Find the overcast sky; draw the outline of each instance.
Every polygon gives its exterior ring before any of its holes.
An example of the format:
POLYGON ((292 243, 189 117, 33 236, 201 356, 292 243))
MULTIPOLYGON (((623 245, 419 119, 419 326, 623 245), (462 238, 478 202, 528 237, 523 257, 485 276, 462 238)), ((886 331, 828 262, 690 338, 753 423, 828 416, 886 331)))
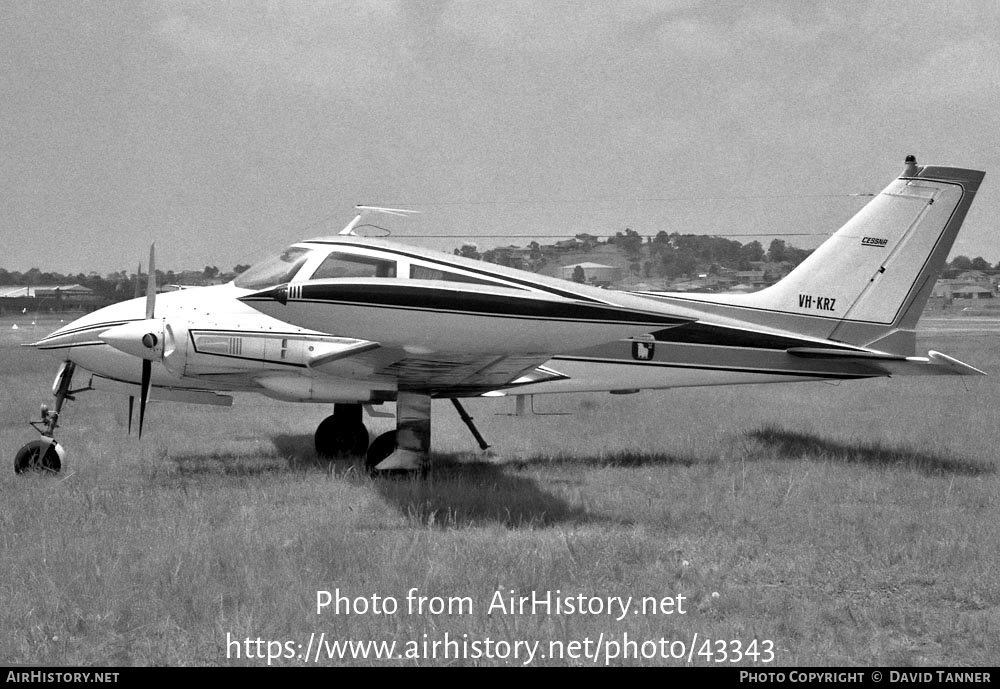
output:
POLYGON ((788 2, 517 0, 94 2, 4 0, 0 11, 0 267, 23 271, 33 266, 63 272, 133 270, 155 238, 159 268, 233 267, 303 238, 336 232, 351 219, 354 204, 403 205, 423 211, 415 220, 377 219, 410 241, 454 248, 466 238, 427 240, 432 235, 477 235, 480 248, 529 240, 485 235, 607 234, 630 227, 638 232, 780 233, 797 246, 814 246, 865 203, 849 194, 879 191, 899 172, 908 153, 922 162, 985 168, 987 178, 953 252, 1000 261, 997 217, 1000 210, 1000 3, 988 1, 788 2))

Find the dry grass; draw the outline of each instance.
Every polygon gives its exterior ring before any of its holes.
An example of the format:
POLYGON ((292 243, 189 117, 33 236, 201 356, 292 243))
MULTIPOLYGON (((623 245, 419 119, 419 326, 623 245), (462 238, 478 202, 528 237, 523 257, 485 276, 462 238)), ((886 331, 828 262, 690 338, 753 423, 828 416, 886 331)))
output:
MULTIPOLYGON (((536 398, 536 410, 572 412, 571 416, 510 417, 511 401, 474 401, 467 405, 496 453, 483 459, 449 404, 435 405, 436 470, 430 481, 372 481, 348 465, 327 472, 312 456, 311 433, 327 410, 243 396, 232 410, 153 405, 142 442, 125 434, 125 401, 95 392, 68 406, 61 440, 71 454, 70 469, 57 479, 0 472, 0 660, 17 663, 147 665, 265 664, 264 660, 227 658, 226 636, 307 643, 311 632, 339 639, 406 641, 452 637, 543 642, 609 638, 774 640, 775 661, 769 665, 992 665, 1000 650, 1000 584, 993 573, 999 557, 996 405, 998 378, 906 379, 854 383, 681 390, 621 397, 594 395, 536 398), (685 596, 685 615, 486 615, 493 592, 512 590, 605 596, 685 596), (393 596, 402 602, 414 586, 424 595, 471 597, 473 614, 316 615, 316 591, 339 589, 353 597, 393 596)), ((34 433, 25 424, 48 394, 55 365, 43 356, 13 347, 18 337, 0 320, 0 444, 7 459, 34 433)), ((939 332, 921 342, 990 371, 1000 371, 996 334, 939 332)), ((590 661, 546 658, 533 664, 576 664, 590 661)), ((617 663, 684 664, 682 660, 652 659, 617 663)), ((504 664, 504 660, 479 658, 476 664, 504 664)))

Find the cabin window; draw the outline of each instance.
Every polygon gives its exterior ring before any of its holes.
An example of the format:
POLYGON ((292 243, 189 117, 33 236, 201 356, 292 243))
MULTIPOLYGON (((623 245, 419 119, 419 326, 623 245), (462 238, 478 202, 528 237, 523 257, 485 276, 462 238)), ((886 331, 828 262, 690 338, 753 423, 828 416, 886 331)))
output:
POLYGON ((449 272, 434 268, 418 265, 411 265, 410 274, 410 279, 433 280, 437 280, 451 282, 459 282, 475 284, 508 287, 504 285, 495 282, 461 274, 449 272))
POLYGON ((279 255, 261 261, 242 273, 234 280, 234 284, 241 288, 258 290, 286 283, 292 279, 305 261, 311 249, 299 247, 291 247, 286 249, 279 255))
POLYGON ((397 271, 396 262, 369 256, 332 252, 313 274, 311 279, 348 278, 396 278, 397 271))

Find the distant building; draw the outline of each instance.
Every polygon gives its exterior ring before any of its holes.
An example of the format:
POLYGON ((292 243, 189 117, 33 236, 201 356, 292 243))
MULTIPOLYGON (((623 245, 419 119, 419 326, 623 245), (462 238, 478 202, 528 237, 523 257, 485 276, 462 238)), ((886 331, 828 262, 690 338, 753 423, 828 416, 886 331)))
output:
POLYGON ((606 265, 590 262, 581 263, 559 267, 558 276, 563 279, 572 281, 574 272, 578 266, 584 271, 585 283, 600 286, 608 286, 620 282, 622 278, 622 272, 620 267, 606 265))
POLYGON ((951 297, 954 300, 971 300, 992 299, 994 295, 991 289, 987 287, 976 285, 968 285, 952 290, 951 297))
POLYGON ((789 274, 796 266, 792 263, 788 261, 773 262, 759 261, 752 261, 748 263, 753 271, 759 271, 768 275, 773 283, 789 274))
POLYGON ((552 246, 558 251, 571 251, 583 248, 584 244, 582 241, 576 238, 569 239, 563 240, 554 243, 552 246))
POLYGON ((670 291, 683 292, 705 292, 709 291, 708 287, 705 280, 697 279, 693 280, 681 280, 673 282, 670 286, 670 291))
POLYGON ((498 247, 492 251, 497 262, 516 268, 524 269, 528 266, 531 260, 532 249, 529 247, 522 247, 514 245, 510 245, 505 247, 498 247))
POLYGON ((0 298, 38 298, 84 299, 93 295, 93 290, 78 284, 72 285, 44 286, 0 286, 0 298))
POLYGON ((743 291, 756 291, 774 283, 774 279, 769 279, 769 274, 762 270, 750 270, 748 271, 736 271, 734 275, 734 281, 740 285, 744 286, 743 291))
POLYGON ((78 284, 70 285, 0 286, 0 312, 19 312, 25 309, 32 311, 50 311, 77 310, 96 305, 99 300, 91 289, 78 284))
POLYGON ((949 303, 954 299, 979 299, 994 298, 995 288, 988 279, 984 281, 971 281, 960 279, 938 279, 932 291, 932 296, 943 299, 945 303, 949 303))
POLYGON ((972 270, 960 273, 957 277, 957 280, 965 283, 986 284, 990 284, 990 276, 982 271, 972 270))

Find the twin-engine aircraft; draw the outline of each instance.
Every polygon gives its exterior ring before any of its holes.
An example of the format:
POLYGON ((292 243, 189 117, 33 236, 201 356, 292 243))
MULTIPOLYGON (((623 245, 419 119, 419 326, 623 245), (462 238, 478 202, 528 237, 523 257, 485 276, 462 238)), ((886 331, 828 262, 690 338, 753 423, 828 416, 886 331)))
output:
POLYGON ((985 173, 976 170, 919 165, 909 156, 903 173, 779 283, 752 294, 693 294, 610 291, 353 234, 362 216, 367 208, 339 235, 300 242, 252 267, 230 284, 157 294, 151 279, 146 297, 112 305, 80 318, 30 346, 63 359, 54 384, 55 407, 33 424, 43 437, 20 449, 14 469, 60 471, 66 453, 54 437, 63 403, 83 390, 103 389, 129 396, 140 400, 139 433, 148 399, 230 405, 232 392, 255 392, 285 401, 333 404, 333 412, 315 431, 315 446, 321 457, 362 456, 371 472, 425 471, 430 461, 432 399, 451 399, 482 446, 486 445, 457 400, 476 396, 592 391, 620 392, 689 386, 858 379, 914 374, 975 375, 983 372, 938 352, 915 357, 915 326, 985 173), (362 407, 395 401, 397 429, 369 441, 362 407), (71 380, 80 368, 92 373, 85 388, 73 389, 71 380))

